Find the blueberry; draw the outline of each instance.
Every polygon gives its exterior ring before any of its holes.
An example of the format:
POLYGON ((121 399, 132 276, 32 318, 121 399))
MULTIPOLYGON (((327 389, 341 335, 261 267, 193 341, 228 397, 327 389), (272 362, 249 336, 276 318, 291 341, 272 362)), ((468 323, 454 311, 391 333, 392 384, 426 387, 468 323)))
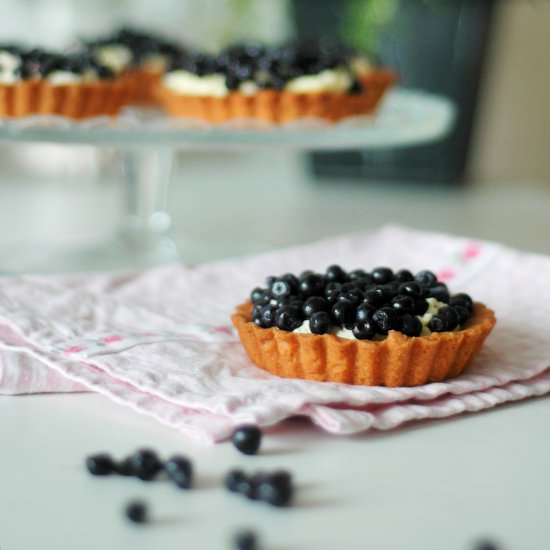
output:
POLYGON ((266 283, 267 288, 270 288, 275 281, 277 280, 277 277, 273 276, 268 276, 265 281, 266 283))
POLYGON ((448 330, 448 328, 447 321, 443 318, 437 315, 433 316, 428 325, 428 328, 433 332, 443 332, 448 330))
POLYGON ((411 296, 403 295, 399 295, 394 297, 390 305, 400 314, 405 313, 412 313, 415 308, 415 300, 411 296))
POLYGON ((421 322, 417 317, 407 313, 402 316, 401 320, 401 324, 400 331, 407 336, 411 337, 415 337, 420 336, 423 327, 421 322))
POLYGON ((348 275, 347 277, 348 281, 354 281, 360 279, 371 279, 370 275, 365 271, 361 269, 356 269, 358 270, 351 271, 348 275))
POLYGON ((410 271, 405 269, 402 269, 397 272, 394 277, 396 281, 401 283, 411 281, 415 280, 414 279, 414 277, 410 271))
POLYGON ((265 305, 261 307, 259 312, 258 319, 255 323, 263 328, 269 328, 275 325, 275 321, 276 313, 278 310, 277 306, 270 304, 265 305))
POLYGON ((252 291, 250 295, 250 299, 253 304, 257 303, 264 297, 265 289, 259 288, 261 287, 257 287, 252 290, 252 291))
POLYGON ((459 293, 451 296, 449 303, 451 306, 458 305, 465 307, 471 311, 473 310, 473 301, 471 297, 467 294, 463 293, 459 293))
POLYGON ((376 333, 376 326, 372 320, 363 320, 361 321, 356 321, 353 326, 352 331, 355 338, 360 340, 367 339, 373 339, 376 333))
POLYGON ((232 441, 234 446, 242 453, 248 455, 252 455, 256 454, 260 447, 262 436, 261 430, 256 425, 244 425, 235 429, 232 435, 232 441))
POLYGON ((455 305, 453 306, 452 306, 455 311, 457 315, 459 325, 464 325, 469 318, 470 316, 470 311, 465 307, 461 305, 455 305))
POLYGON ((324 311, 320 311, 312 314, 309 320, 309 325, 310 331, 314 334, 324 334, 328 332, 330 328, 331 323, 331 319, 330 314, 324 311))
POLYGON ((193 471, 192 464, 189 459, 183 456, 177 455, 170 458, 164 465, 164 470, 169 479, 171 479, 180 489, 189 489, 192 485, 193 471))
POLYGON ((364 90, 364 88, 362 84, 358 79, 354 79, 354 80, 351 86, 348 91, 349 94, 353 95, 357 95, 361 94, 364 90))
POLYGON ((390 282, 394 276, 393 272, 390 268, 384 267, 379 267, 374 269, 371 273, 373 281, 378 284, 384 284, 390 282))
POLYGON ((435 274, 431 271, 427 270, 423 270, 415 274, 414 278, 416 282, 423 286, 429 287, 434 286, 437 282, 437 278, 435 274))
POLYGON ((278 279, 270 286, 271 293, 275 299, 290 296, 292 293, 292 289, 290 284, 287 280, 278 279))
POLYGON ((335 296, 336 298, 337 294, 338 294, 342 292, 342 284, 338 282, 328 282, 325 287, 324 291, 324 295, 329 301, 331 296, 335 296))
POLYGON ((441 302, 448 303, 450 298, 450 295, 447 287, 443 282, 428 288, 428 296, 436 299, 441 302))
POLYGON ((337 301, 345 300, 349 301, 356 307, 364 300, 364 296, 362 292, 358 289, 353 289, 341 294, 338 297, 337 301))
POLYGON ((496 542, 488 540, 481 540, 477 542, 476 541, 474 548, 474 550, 499 550, 499 546, 496 542))
POLYGON ((115 472, 119 475, 126 477, 133 476, 134 474, 132 467, 131 457, 127 457, 120 461, 115 464, 115 472))
POLYGON ((328 282, 344 282, 346 279, 346 272, 338 265, 332 265, 327 268, 325 275, 325 280, 328 282))
POLYGON ((312 314, 321 311, 327 311, 328 307, 327 301, 323 298, 319 296, 312 296, 306 300, 303 306, 303 312, 306 319, 310 318, 312 314))
POLYGON ((386 303, 387 299, 386 291, 383 286, 378 285, 371 288, 365 292, 364 297, 365 302, 375 306, 380 306, 386 303))
POLYGON ((290 505, 293 495, 293 489, 292 484, 288 481, 269 477, 260 483, 257 489, 257 498, 263 502, 267 503, 273 506, 282 507, 290 505))
POLYGON ((150 481, 159 473, 162 468, 162 464, 157 455, 153 450, 147 449, 140 449, 130 456, 130 465, 133 475, 144 481, 150 481))
POLYGON ((239 484, 248 478, 243 471, 238 469, 231 469, 226 475, 224 480, 224 484, 227 489, 232 492, 238 492, 239 484))
POLYGON ((387 300, 390 300, 399 294, 399 283, 398 283, 394 281, 386 284, 382 285, 383 290, 387 300))
POLYGON ((372 319, 376 325, 381 333, 384 334, 391 330, 395 330, 399 328, 399 316, 395 309, 386 306, 379 309, 374 312, 372 319))
POLYGON ((281 280, 283 280, 289 283, 291 288, 291 292, 295 295, 298 291, 299 283, 299 279, 294 275, 290 273, 287 273, 282 276, 281 275, 281 280))
POLYGON ((458 316, 453 307, 446 306, 441 308, 437 313, 437 316, 445 320, 447 324, 447 330, 452 331, 457 327, 458 323, 458 316))
POLYGON ((332 306, 331 314, 335 324, 343 326, 351 324, 355 321, 356 309, 355 304, 347 300, 339 300, 332 306))
POLYGON ((234 546, 235 550, 257 550, 258 546, 258 538, 255 532, 250 530, 244 530, 237 533, 234 538, 234 546))
POLYGON ((298 328, 302 323, 302 316, 301 309, 295 306, 288 305, 279 308, 275 315, 275 325, 281 330, 292 331, 298 328))
POLYGON ((423 298, 422 298, 415 300, 415 304, 414 308, 413 313, 420 316, 424 315, 428 309, 429 305, 427 301, 423 298))
POLYGON ((302 295, 306 297, 315 295, 319 295, 323 293, 325 283, 324 279, 320 274, 310 273, 305 276, 300 277, 299 286, 299 290, 302 295))
POLYGON ((85 463, 88 470, 90 474, 97 476, 103 476, 108 475, 116 471, 116 466, 111 456, 105 453, 101 453, 87 457, 85 463))
POLYGON ((147 505, 142 501, 135 500, 128 503, 125 510, 125 514, 128 519, 133 522, 141 524, 147 522, 148 518, 148 512, 147 505))
POLYGON ((399 293, 401 294, 410 296, 414 298, 418 298, 422 297, 422 289, 419 283, 412 281, 402 283, 399 288, 399 293))
POLYGON ((362 303, 357 307, 356 312, 356 321, 370 321, 376 309, 375 307, 367 303, 362 303))

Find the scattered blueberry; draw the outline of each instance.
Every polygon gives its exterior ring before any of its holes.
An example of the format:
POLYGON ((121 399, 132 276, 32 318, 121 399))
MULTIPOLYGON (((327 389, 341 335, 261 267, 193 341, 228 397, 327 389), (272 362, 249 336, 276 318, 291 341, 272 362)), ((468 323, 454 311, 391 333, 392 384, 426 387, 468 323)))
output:
POLYGON ((249 455, 253 455, 257 453, 260 447, 262 436, 261 430, 256 425, 244 425, 235 429, 232 436, 232 442, 237 449, 244 454, 249 455))
POLYGON ((148 522, 148 510, 147 506, 145 502, 139 500, 135 500, 128 503, 125 509, 125 514, 127 518, 131 521, 135 523, 142 524, 148 522))
POLYGON ((258 546, 258 538, 255 532, 250 530, 244 530, 237 533, 234 538, 234 548, 237 550, 257 550, 258 546))
POLYGON ((127 457, 120 461, 115 464, 115 470, 117 474, 126 477, 134 475, 131 457, 127 457))
POLYGON ((105 453, 93 455, 86 458, 86 466, 89 472, 93 475, 98 476, 102 476, 109 475, 116 472, 116 466, 111 456, 105 453))
POLYGON ((248 478, 243 471, 238 469, 232 469, 226 474, 224 482, 225 486, 229 491, 234 492, 239 492, 239 484, 248 478))
POLYGON ((180 455, 177 455, 170 458, 164 465, 164 470, 169 479, 171 479, 180 489, 188 489, 192 487, 193 471, 192 464, 188 458, 180 455))
POLYGON ((155 478, 162 468, 162 464, 157 455, 152 449, 138 449, 130 458, 130 464, 133 475, 144 481, 150 481, 155 478))

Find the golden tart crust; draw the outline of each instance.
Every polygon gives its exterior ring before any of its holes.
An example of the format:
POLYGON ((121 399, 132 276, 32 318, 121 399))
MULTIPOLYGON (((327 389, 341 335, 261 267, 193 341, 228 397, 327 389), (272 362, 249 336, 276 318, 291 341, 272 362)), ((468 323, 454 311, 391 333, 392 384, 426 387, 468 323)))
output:
POLYGON ((272 328, 267 329, 259 327, 252 322, 252 303, 248 301, 236 307, 232 320, 248 356, 257 366, 278 376, 358 385, 395 387, 402 386, 416 386, 455 377, 464 371, 479 351, 496 322, 494 312, 480 303, 475 303, 473 313, 463 328, 457 331, 436 333, 420 337, 410 337, 392 330, 385 339, 380 341, 343 339, 331 334, 320 335, 295 333, 272 328))

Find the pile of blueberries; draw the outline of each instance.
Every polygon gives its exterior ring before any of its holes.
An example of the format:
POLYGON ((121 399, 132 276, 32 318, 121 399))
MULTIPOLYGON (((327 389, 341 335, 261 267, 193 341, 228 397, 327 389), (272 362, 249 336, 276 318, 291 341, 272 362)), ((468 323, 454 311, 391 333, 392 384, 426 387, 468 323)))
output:
POLYGON ((463 293, 451 295, 446 285, 438 280, 433 272, 426 270, 414 274, 405 269, 395 272, 387 267, 379 267, 369 272, 359 269, 347 272, 337 265, 330 265, 324 274, 307 271, 298 276, 289 273, 278 277, 273 276, 266 278, 266 288, 254 288, 250 297, 253 307, 253 322, 264 329, 274 327, 287 331, 294 331, 307 320, 311 333, 321 335, 335 328, 351 329, 355 338, 371 340, 378 336, 386 336, 391 329, 412 337, 420 336, 423 327, 419 317, 425 314, 429 306, 426 298, 433 298, 445 304, 430 321, 428 327, 433 332, 451 331, 467 322, 472 314, 474 304, 470 296, 463 293))
POLYGON ((46 77, 55 71, 66 71, 75 74, 82 74, 89 70, 93 70, 99 78, 106 79, 111 79, 115 77, 115 73, 110 69, 98 63, 94 59, 92 53, 88 51, 76 54, 62 54, 38 48, 27 49, 13 44, 0 44, 0 51, 4 51, 17 56, 21 59, 21 63, 15 71, 15 75, 22 79, 42 78, 46 77))
MULTIPOLYGON (((125 476, 132 476, 147 482, 154 480, 163 473, 180 489, 190 489, 193 484, 193 466, 190 460, 182 455, 175 455, 163 463, 156 452, 150 449, 140 449, 119 461, 113 459, 109 453, 94 454, 86 458, 85 464, 89 473, 95 476, 108 476, 114 474, 125 476)), ((294 493, 293 483, 291 474, 283 469, 272 472, 258 472, 250 476, 237 468, 229 471, 225 477, 224 484, 229 491, 242 495, 251 500, 263 502, 276 507, 285 507, 290 504, 294 493)), ((232 443, 242 454, 253 455, 258 452, 262 439, 262 431, 256 425, 242 425, 235 429, 232 435, 232 443)), ((125 508, 126 517, 134 523, 143 524, 149 521, 148 505, 143 500, 131 500, 125 508)), ((242 530, 236 533, 234 540, 234 547, 239 550, 254 550, 258 544, 257 534, 250 530, 242 530)))
MULTIPOLYGON (((226 85, 229 90, 237 90, 242 82, 252 81, 260 88, 280 90, 292 79, 306 75, 317 74, 322 71, 347 66, 355 53, 347 47, 340 44, 328 44, 316 42, 299 42, 270 47, 255 43, 232 44, 215 56, 199 51, 186 50, 174 59, 168 70, 182 69, 198 76, 220 73, 226 75, 226 85)), ((349 92, 353 94, 362 92, 362 84, 356 80, 349 92)))
POLYGON ((129 27, 121 27, 112 34, 85 42, 87 49, 92 51, 99 47, 107 46, 120 45, 127 47, 132 53, 132 62, 137 65, 143 61, 149 56, 157 54, 166 56, 170 59, 174 58, 183 54, 184 48, 156 34, 129 27))

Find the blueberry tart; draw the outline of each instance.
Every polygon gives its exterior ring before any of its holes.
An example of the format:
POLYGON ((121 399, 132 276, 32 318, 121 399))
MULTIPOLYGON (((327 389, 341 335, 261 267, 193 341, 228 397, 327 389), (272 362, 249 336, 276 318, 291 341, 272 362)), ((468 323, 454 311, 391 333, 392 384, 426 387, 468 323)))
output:
POLYGON ((173 59, 183 54, 183 48, 158 35, 131 28, 123 27, 110 35, 84 43, 85 49, 97 63, 110 69, 122 80, 129 89, 129 103, 150 104, 155 102, 155 90, 162 75, 171 63, 173 59))
POLYGON ((187 51, 174 59, 161 80, 158 96, 161 103, 170 115, 201 119, 216 124, 235 119, 257 119, 273 124, 282 124, 298 119, 310 118, 336 121, 354 115, 368 114, 373 111, 386 91, 395 82, 395 74, 389 71, 373 68, 369 62, 355 52, 343 46, 296 43, 275 47, 267 47, 261 44, 246 43, 229 46, 216 55, 187 51))
POLYGON ((232 319, 247 354, 256 365, 276 375, 285 377, 373 386, 415 386, 455 377, 464 371, 481 348, 496 321, 493 311, 464 293, 453 294, 430 270, 414 274, 407 270, 394 271, 386 266, 369 271, 359 270, 348 272, 333 264, 323 274, 307 271, 298 276, 291 274, 267 278, 265 287, 254 288, 249 300, 237 307, 232 319))
POLYGON ((101 115, 115 115, 127 99, 125 86, 117 81, 113 72, 97 63, 90 56, 83 54, 66 55, 38 49, 27 49, 0 45, 0 117, 22 117, 33 114, 60 115, 75 119, 81 119, 101 115))

